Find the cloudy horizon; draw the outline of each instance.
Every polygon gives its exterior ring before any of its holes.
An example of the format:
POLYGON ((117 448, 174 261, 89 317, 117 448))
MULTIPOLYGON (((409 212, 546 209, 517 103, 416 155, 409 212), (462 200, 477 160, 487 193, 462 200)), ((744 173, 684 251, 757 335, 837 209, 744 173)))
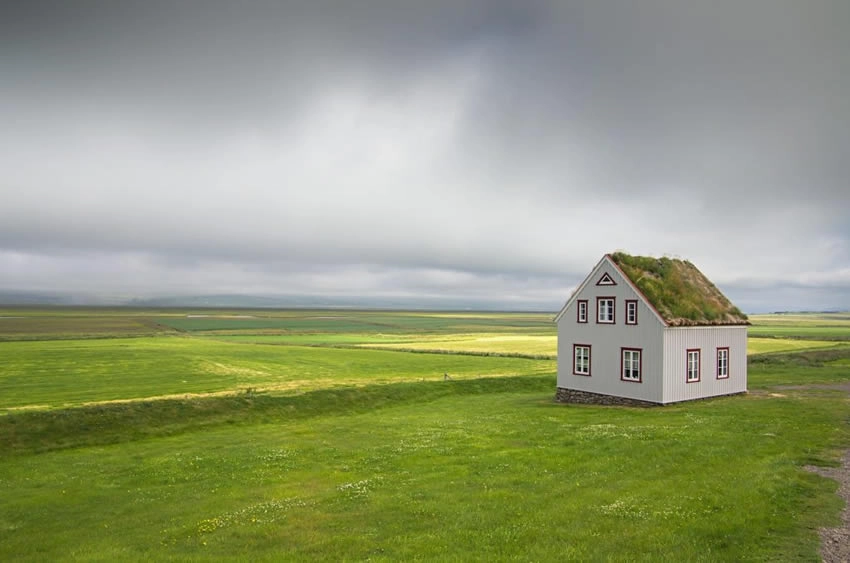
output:
POLYGON ((850 309, 850 3, 840 0, 687 3, 667 1, 450 1, 402 4, 385 0, 261 2, 34 2, 5 6, 0 16, 0 289, 139 297, 226 294, 469 300, 557 310, 605 252, 689 258, 744 311, 850 309))

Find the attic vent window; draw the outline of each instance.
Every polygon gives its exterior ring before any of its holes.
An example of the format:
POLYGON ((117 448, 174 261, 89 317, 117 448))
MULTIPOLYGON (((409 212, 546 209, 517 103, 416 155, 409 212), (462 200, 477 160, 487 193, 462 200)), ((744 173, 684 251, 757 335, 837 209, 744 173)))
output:
POLYGON ((606 271, 596 284, 598 286, 613 286, 617 285, 610 275, 606 271))

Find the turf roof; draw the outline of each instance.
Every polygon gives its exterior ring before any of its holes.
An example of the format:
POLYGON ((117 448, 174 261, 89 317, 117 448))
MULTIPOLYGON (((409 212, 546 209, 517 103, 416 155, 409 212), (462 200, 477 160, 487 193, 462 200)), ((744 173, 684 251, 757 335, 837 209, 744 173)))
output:
POLYGON ((678 259, 632 256, 622 252, 617 252, 608 256, 640 290, 669 326, 744 325, 749 324, 747 316, 731 303, 710 280, 703 275, 691 262, 678 259))

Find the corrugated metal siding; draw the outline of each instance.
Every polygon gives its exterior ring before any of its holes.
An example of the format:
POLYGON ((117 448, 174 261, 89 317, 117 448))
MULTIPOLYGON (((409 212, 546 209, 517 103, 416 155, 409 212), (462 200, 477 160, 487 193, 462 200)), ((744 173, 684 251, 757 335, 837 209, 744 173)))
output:
POLYGON ((746 356, 747 326, 734 327, 691 327, 665 328, 663 338, 664 342, 663 367, 664 373, 663 402, 668 403, 747 391, 747 360, 746 356), (686 380, 687 349, 700 349, 701 365, 700 381, 689 383, 686 380), (716 379, 716 350, 722 347, 729 347, 729 377, 725 379, 716 379))
POLYGON ((558 323, 558 386, 566 388, 631 398, 659 403, 663 401, 663 390, 662 383, 663 363, 662 344, 664 327, 650 309, 628 284, 614 267, 603 260, 593 273, 590 281, 562 315, 558 323), (642 348, 642 383, 622 381, 620 377, 621 347, 642 348), (572 375, 573 344, 591 345, 591 377, 572 375), (615 325, 596 324, 596 297, 611 296, 616 298, 615 325), (626 299, 638 299, 638 325, 625 325, 626 299), (577 300, 588 299, 588 320, 587 324, 577 323, 577 300), (606 271, 616 282, 617 286, 595 286, 596 282, 606 271))

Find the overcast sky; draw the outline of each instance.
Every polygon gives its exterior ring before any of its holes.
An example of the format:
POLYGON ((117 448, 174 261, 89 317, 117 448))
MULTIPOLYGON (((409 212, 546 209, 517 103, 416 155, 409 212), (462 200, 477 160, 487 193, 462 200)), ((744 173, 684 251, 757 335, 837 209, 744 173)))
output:
POLYGON ((605 252, 679 256, 690 259, 744 310, 850 308, 850 3, 846 0, 585 1, 325 0, 250 2, 28 0, 0 4, 0 288, 142 296, 213 293, 478 298, 556 310, 605 252))

